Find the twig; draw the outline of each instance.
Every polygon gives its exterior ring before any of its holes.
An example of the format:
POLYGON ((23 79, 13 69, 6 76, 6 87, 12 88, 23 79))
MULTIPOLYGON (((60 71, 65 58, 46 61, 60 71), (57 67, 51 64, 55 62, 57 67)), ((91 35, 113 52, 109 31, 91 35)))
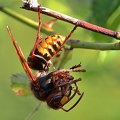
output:
POLYGON ((38 111, 40 107, 41 103, 39 103, 29 115, 28 113, 28 116, 24 119, 26 120, 30 120, 30 119, 34 113, 38 111))
MULTIPOLYGON (((99 50, 120 50, 120 45, 119 41, 118 43, 101 43, 91 42, 87 42, 79 40, 68 40, 66 44, 70 45, 72 48, 81 48, 99 50)), ((18 20, 27 25, 36 29, 37 29, 38 25, 37 22, 35 22, 28 18, 9 9, 2 6, 0 6, 0 10, 10 16, 18 20)), ((46 35, 48 31, 49 33, 47 34, 53 33, 51 32, 46 30, 45 32, 43 28, 41 31, 46 33, 46 35)))
MULTIPOLYGON (((1 5, 0 6, 0 11, 1 11, 6 14, 15 19, 31 27, 37 30, 38 28, 38 22, 36 22, 18 13, 14 11, 12 11, 12 10, 1 5)), ((42 26, 41 28, 41 32, 45 33, 46 34, 53 34, 53 31, 50 31, 46 29, 46 28, 42 26)))
MULTIPOLYGON (((77 26, 93 31, 98 33, 105 34, 105 35, 113 37, 117 39, 120 39, 120 32, 115 31, 104 28, 90 23, 86 22, 82 20, 77 19, 66 15, 59 12, 57 12, 47 8, 40 5, 41 6, 40 8, 40 12, 47 15, 63 21, 76 25, 77 22, 77 26)), ((39 4, 38 5, 37 0, 36 1, 35 0, 36 4, 33 4, 34 1, 30 0, 25 1, 25 0, 22 2, 24 3, 22 7, 21 8, 28 10, 29 10, 33 11, 38 12, 38 7, 37 7, 39 4)))
POLYGON ((83 48, 97 50, 103 50, 101 51, 106 50, 120 50, 120 42, 114 43, 103 43, 91 42, 87 42, 79 40, 74 40, 70 39, 72 40, 67 41, 66 45, 67 44, 71 46, 71 48, 83 48))

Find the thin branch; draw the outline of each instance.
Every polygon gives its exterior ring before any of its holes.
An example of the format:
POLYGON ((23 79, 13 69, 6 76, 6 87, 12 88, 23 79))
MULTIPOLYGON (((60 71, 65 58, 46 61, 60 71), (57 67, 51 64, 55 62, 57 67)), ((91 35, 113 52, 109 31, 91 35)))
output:
MULTIPOLYGON (((1 11, 6 14, 15 19, 31 27, 37 30, 38 28, 38 22, 36 22, 22 15, 17 13, 18 12, 13 11, 8 8, 4 7, 1 5, 0 6, 0 11, 1 11)), ((46 34, 53 34, 53 31, 51 31, 42 26, 41 31, 42 32, 46 34)))
MULTIPOLYGON (((77 19, 66 15, 59 12, 57 12, 42 6, 41 4, 40 7, 41 5, 40 10, 41 13, 55 18, 60 20, 76 25, 77 23, 77 26, 93 31, 98 33, 105 34, 105 35, 113 37, 117 39, 120 39, 120 32, 115 31, 104 28, 90 23, 86 22, 82 20, 77 19)), ((23 3, 24 3, 22 7, 21 8, 28 10, 29 10, 33 11, 38 12, 38 7, 36 7, 40 4, 37 3, 37 0, 35 2, 31 0, 24 0, 23 3)))
POLYGON ((30 120, 30 119, 34 113, 38 111, 40 107, 41 103, 40 101, 39 103, 29 115, 28 113, 28 116, 24 119, 26 120, 30 120))
POLYGON ((70 40, 66 42, 66 44, 71 46, 71 48, 83 48, 87 49, 100 50, 104 51, 105 50, 120 50, 120 42, 114 43, 104 43, 90 42, 80 41, 82 40, 76 40, 70 39, 70 40))
MULTIPOLYGON (((120 42, 116 43, 101 43, 91 42, 87 42, 79 40, 68 40, 67 43, 69 45, 73 48, 81 48, 99 50, 120 50, 120 42)), ((20 14, 18 14, 18 13, 11 10, 2 6, 0 6, 0 10, 10 16, 16 19, 29 26, 36 29, 38 28, 38 23, 33 21, 33 20, 30 19, 20 14)), ((47 33, 50 34, 54 33, 43 29, 41 31, 46 33, 47 35, 47 33)))

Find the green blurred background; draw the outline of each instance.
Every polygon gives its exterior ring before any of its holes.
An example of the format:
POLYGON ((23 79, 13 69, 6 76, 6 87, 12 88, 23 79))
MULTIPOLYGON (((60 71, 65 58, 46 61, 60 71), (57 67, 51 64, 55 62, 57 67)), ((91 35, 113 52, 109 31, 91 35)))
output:
MULTIPOLYGON (((75 120, 120 120, 120 66, 120 51, 100 51, 85 49, 74 49, 73 52, 72 58, 65 66, 66 69, 82 61, 82 68, 84 68, 88 71, 86 73, 82 73, 79 75, 78 73, 74 73, 74 75, 77 79, 80 75, 83 78, 79 85, 80 90, 85 92, 84 96, 80 103, 72 110, 70 112, 66 113, 61 110, 56 111, 48 108, 46 104, 42 103, 38 112, 32 116, 31 120, 62 120, 60 119, 75 120)), ((6 28, 8 24, 11 28, 15 39, 21 47, 25 56, 27 57, 35 41, 36 35, 36 30, 17 21, 5 14, 0 11, 0 120, 24 120, 26 116, 30 113, 39 102, 33 96, 25 97, 16 96, 14 92, 11 89, 11 82, 10 77, 12 74, 25 72, 24 71, 19 61, 9 37, 6 28)), ((114 0, 52 0, 39 0, 39 3, 48 8, 55 10, 73 17, 88 21, 95 24, 112 29, 120 31, 120 1, 118 0, 112 1, 114 0)), ((87 41, 112 42, 116 41, 111 38, 101 35, 79 28, 75 32, 72 36, 72 38, 87 41)), ((6 1, 0 0, 0 4, 29 18, 33 20, 37 21, 37 13, 20 9, 20 6, 22 6, 22 0, 12 0, 6 1)), ((63 35, 67 35, 74 26, 64 22, 58 20, 53 27, 54 31, 63 35)), ((46 22, 52 18, 41 14, 42 18, 42 22, 46 22)), ((68 106, 68 107, 75 102, 75 98, 68 106)), ((45 38, 45 33, 41 35, 45 38)))

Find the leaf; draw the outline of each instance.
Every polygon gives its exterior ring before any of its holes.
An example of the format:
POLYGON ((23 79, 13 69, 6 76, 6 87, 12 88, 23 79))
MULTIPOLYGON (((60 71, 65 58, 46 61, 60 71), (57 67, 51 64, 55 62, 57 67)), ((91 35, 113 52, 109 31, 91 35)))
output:
POLYGON ((16 93, 16 95, 22 96, 26 96, 31 94, 29 86, 29 80, 27 76, 25 76, 27 75, 22 73, 20 74, 13 74, 11 77, 11 81, 12 85, 11 83, 12 90, 16 93))
MULTIPOLYGON (((90 18, 89 17, 89 22, 90 22, 97 25, 110 29, 112 29, 116 30, 118 26, 115 25, 111 23, 112 24, 108 24, 107 21, 109 21, 109 20, 114 13, 118 8, 120 4, 120 1, 118 0, 113 0, 115 1, 111 0, 93 0, 91 7, 92 12, 90 18)), ((101 35, 97 33, 93 33, 93 38, 94 36, 95 41, 99 41, 103 42, 104 41, 110 42, 114 39, 109 37, 108 37, 104 35, 101 36, 101 35)), ((115 24, 119 25, 119 21, 115 21, 118 22, 115 24)), ((114 19, 115 19, 117 18, 112 18, 115 23, 114 19)))
POLYGON ((52 20, 46 23, 42 23, 42 26, 44 26, 46 30, 51 31, 53 31, 53 28, 52 28, 54 24, 57 19, 52 19, 52 20))

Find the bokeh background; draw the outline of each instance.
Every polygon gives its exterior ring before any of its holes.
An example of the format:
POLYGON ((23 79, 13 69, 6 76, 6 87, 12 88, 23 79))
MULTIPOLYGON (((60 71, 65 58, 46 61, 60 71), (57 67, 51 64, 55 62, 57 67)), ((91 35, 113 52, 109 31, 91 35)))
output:
MULTIPOLYGON (((79 74, 74 72, 74 76, 77 78, 81 76, 82 80, 79 84, 80 90, 85 92, 84 96, 80 103, 72 110, 70 112, 66 113, 61 110, 56 111, 48 108, 46 104, 42 103, 39 110, 32 116, 31 120, 59 120, 63 119, 70 120, 92 120, 96 119, 99 120, 120 120, 120 51, 101 51, 85 49, 74 49, 72 54, 72 58, 63 68, 68 68, 82 61, 82 68, 85 68, 88 72, 79 74)), ((10 17, 4 13, 0 11, 0 120, 24 120, 26 117, 34 108, 39 102, 32 96, 24 97, 16 96, 14 92, 11 89, 11 75, 17 73, 23 73, 24 71, 19 61, 9 37, 6 28, 8 24, 11 28, 15 39, 21 47, 23 51, 25 56, 27 57, 35 41, 36 35, 36 30, 10 17)), ((114 0, 53 0, 39 0, 39 3, 48 8, 55 10, 73 17, 81 19, 101 26, 120 31, 120 1, 118 0, 112 1, 114 0)), ((72 38, 86 41, 109 42, 115 42, 116 40, 109 37, 91 32, 80 28, 78 28, 72 36, 72 38)), ((12 0, 6 1, 0 0, 0 4, 29 18, 33 20, 37 21, 37 13, 21 9, 20 6, 22 6, 22 0, 12 0)), ((74 26, 64 22, 58 20, 53 27, 54 31, 63 35, 67 35, 74 26)), ((42 21, 46 22, 53 18, 51 18, 42 14, 42 21)), ((68 106, 68 107, 75 102, 75 98, 68 106)), ((41 33, 43 37, 45 37, 45 33, 41 33)))

